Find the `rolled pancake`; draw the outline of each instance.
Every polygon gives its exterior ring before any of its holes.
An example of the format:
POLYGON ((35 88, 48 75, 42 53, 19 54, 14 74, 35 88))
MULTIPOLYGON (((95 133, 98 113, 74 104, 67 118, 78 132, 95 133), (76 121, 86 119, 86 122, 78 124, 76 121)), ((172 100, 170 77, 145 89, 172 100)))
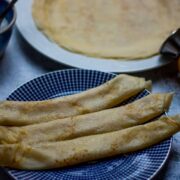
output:
POLYGON ((49 121, 62 118, 83 114, 94 112, 113 107, 134 95, 140 92, 147 87, 152 86, 150 81, 145 82, 144 78, 140 78, 127 75, 120 75, 100 86, 86 91, 78 94, 62 97, 57 98, 43 101, 19 102, 15 101, 4 101, 0 102, 0 125, 9 125, 18 126, 32 124, 49 121))
POLYGON ((172 119, 180 121, 180 114, 176 114, 178 115, 171 116, 171 120, 172 119))
POLYGON ((113 156, 136 151, 139 150, 144 149, 160 142, 170 137, 174 134, 180 130, 180 123, 179 119, 177 120, 168 119, 167 117, 161 117, 159 120, 148 123, 144 125, 141 125, 113 132, 97 135, 87 136, 75 139, 51 143, 43 143, 31 145, 23 144, 4 145, 0 145, 0 166, 4 166, 13 168, 34 170, 47 169, 58 168, 78 164, 84 162, 90 161, 113 156))
POLYGON ((131 59, 144 58, 159 53, 159 49, 164 40, 169 36, 169 34, 180 26, 180 0, 149 0, 151 1, 143 0, 67 0, 34 0, 32 8, 32 14, 36 25, 49 39, 55 42, 59 45, 69 50, 91 56, 110 58, 120 58, 131 59))
POLYGON ((34 143, 63 140, 76 138, 78 137, 90 135, 103 133, 122 129, 137 125, 142 124, 160 115, 168 109, 170 105, 172 98, 172 93, 168 93, 164 94, 151 94, 145 97, 127 105, 115 108, 93 113, 82 115, 72 117, 43 123, 25 126, 19 127, 6 127, 0 126, 0 144, 8 144, 17 143, 21 142, 30 144, 34 143))

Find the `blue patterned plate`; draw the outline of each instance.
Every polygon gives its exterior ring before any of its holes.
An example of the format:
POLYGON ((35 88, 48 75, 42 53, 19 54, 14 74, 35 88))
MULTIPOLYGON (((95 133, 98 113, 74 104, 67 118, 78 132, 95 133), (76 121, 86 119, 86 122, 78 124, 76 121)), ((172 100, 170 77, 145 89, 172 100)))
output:
MULTIPOLYGON (((39 171, 26 171, 10 169, 5 169, 7 173, 15 179, 22 180, 26 179, 29 180, 59 180, 57 179, 66 180, 78 180, 85 179, 98 180, 102 179, 104 180, 109 179, 113 180, 122 179, 128 179, 126 180, 135 179, 151 179, 160 169, 164 163, 168 156, 170 150, 171 144, 171 140, 169 139, 159 144, 145 150, 130 154, 126 155, 122 155, 111 158, 83 164, 67 168, 53 170, 39 171)), ((71 94, 80 92, 90 88, 95 87, 109 80, 116 75, 97 71, 87 70, 76 70, 70 70, 58 71, 47 74, 33 80, 25 84, 12 93, 8 98, 8 100, 18 100, 22 101, 37 100, 42 100, 71 94)), ((143 91, 143 92, 127 101, 126 104, 133 101, 149 94, 147 91, 143 91)))

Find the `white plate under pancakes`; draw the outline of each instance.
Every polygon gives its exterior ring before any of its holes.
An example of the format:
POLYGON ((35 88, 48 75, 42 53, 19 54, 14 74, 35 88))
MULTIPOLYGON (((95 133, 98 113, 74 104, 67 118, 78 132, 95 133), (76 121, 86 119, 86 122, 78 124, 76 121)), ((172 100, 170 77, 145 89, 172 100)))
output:
POLYGON ((33 20, 31 11, 32 5, 33 0, 29 0, 27 1, 23 0, 19 0, 17 4, 17 10, 18 16, 16 25, 17 25, 19 31, 26 41, 35 49, 44 55, 51 59, 55 61, 71 67, 96 70, 107 72, 128 73, 134 72, 138 72, 153 69, 159 67, 171 62, 171 59, 163 59, 159 56, 155 56, 147 59, 139 60, 121 60, 105 59, 90 57, 83 55, 71 52, 60 47, 55 43, 51 41, 42 33, 38 30, 33 20))

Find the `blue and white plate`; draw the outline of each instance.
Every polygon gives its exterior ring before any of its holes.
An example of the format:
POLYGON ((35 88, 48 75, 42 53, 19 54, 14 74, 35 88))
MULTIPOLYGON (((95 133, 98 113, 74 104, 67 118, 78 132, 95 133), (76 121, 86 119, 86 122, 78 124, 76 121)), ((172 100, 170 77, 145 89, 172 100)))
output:
MULTIPOLYGON (((164 163, 168 156, 170 150, 171 144, 171 138, 159 144, 145 150, 130 154, 126 155, 120 155, 115 157, 78 165, 72 167, 52 170, 38 171, 28 171, 9 169, 4 170, 15 179, 22 180, 60 180, 83 180, 81 179, 101 180, 99 179, 105 180, 112 179, 110 180, 125 179, 129 180, 136 179, 140 180, 143 179, 151 179, 160 169, 164 163)), ((66 70, 53 72, 42 76, 31 81, 25 84, 13 92, 8 98, 8 100, 18 100, 22 101, 37 100, 41 100, 77 93, 83 91, 90 88, 98 86, 103 83, 115 77, 117 75, 97 71, 87 70, 76 70, 66 70)), ((143 91, 143 92, 127 101, 126 104, 140 98, 149 94, 147 91, 143 91)))

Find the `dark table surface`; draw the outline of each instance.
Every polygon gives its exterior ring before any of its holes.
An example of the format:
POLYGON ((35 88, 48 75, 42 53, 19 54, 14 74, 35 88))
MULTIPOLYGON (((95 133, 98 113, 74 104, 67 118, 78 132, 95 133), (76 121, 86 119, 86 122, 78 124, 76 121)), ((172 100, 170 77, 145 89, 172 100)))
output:
MULTIPOLYGON (((30 47, 23 39, 16 29, 15 30, 9 44, 4 57, 0 61, 0 99, 2 100, 6 99, 8 95, 12 92, 18 87, 24 83, 34 78, 43 74, 51 71, 63 69, 68 68, 52 61, 53 60, 48 59, 30 47)), ((180 77, 177 70, 177 63, 173 61, 173 63, 162 68, 157 69, 141 73, 137 73, 133 75, 143 76, 153 81, 153 92, 175 92, 175 96, 171 107, 169 111, 169 115, 180 113, 180 77)), ((180 180, 180 133, 177 133, 174 137, 171 151, 168 159, 164 166, 159 173, 154 179, 167 180, 180 180)), ((9 179, 7 175, 0 171, 0 180, 4 180, 9 179)))

